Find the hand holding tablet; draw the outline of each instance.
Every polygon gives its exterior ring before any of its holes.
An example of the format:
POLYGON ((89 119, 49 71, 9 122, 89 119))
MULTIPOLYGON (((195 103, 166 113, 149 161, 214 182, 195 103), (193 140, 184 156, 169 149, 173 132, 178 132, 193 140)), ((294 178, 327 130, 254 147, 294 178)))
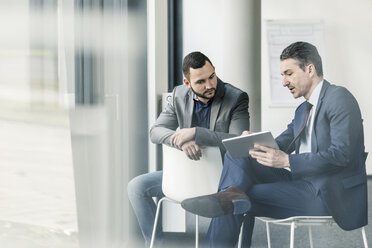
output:
POLYGON ((250 134, 248 135, 235 137, 222 140, 222 142, 233 158, 238 158, 245 157, 249 155, 249 150, 253 149, 255 143, 258 144, 276 149, 280 149, 279 148, 277 144, 270 131, 262 131, 264 132, 259 132, 250 134))

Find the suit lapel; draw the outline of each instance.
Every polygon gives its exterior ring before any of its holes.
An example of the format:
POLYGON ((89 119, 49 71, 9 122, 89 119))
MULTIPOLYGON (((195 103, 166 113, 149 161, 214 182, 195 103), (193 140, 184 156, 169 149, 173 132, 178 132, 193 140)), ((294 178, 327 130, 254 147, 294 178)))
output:
POLYGON ((223 82, 218 78, 216 95, 215 96, 212 103, 210 117, 210 130, 215 130, 215 126, 220 109, 222 102, 222 97, 223 97, 225 92, 225 88, 223 82))
POLYGON ((210 130, 215 130, 215 125, 217 118, 221 105, 221 98, 217 99, 215 99, 212 104, 211 108, 210 119, 210 130))
POLYGON ((194 106, 193 95, 191 90, 190 89, 188 93, 185 97, 185 112, 183 113, 188 113, 184 115, 184 124, 186 128, 190 128, 192 124, 192 119, 194 111, 194 106))
POLYGON ((323 84, 319 97, 318 103, 317 105, 315 114, 314 119, 312 134, 311 141, 311 151, 315 153, 315 151, 316 153, 318 148, 317 146, 316 127, 317 118, 321 108, 322 107, 323 99, 325 95, 326 91, 330 84, 328 81, 324 80, 323 84))

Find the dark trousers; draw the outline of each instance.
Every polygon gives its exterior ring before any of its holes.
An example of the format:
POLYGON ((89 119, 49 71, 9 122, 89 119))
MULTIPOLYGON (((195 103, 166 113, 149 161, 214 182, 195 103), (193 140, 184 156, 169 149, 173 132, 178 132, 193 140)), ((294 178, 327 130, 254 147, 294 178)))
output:
POLYGON ((292 180, 291 173, 287 170, 267 167, 260 164, 250 157, 238 159, 233 159, 229 154, 225 154, 224 165, 219 185, 219 191, 230 186, 235 186, 240 188, 249 196, 252 206, 245 216, 231 214, 212 219, 206 238, 204 246, 216 248, 219 247, 233 247, 237 245, 241 225, 244 219, 243 241, 241 247, 250 247, 254 223, 254 217, 257 216, 261 217, 286 218, 293 216, 310 216, 314 215, 319 216, 324 216, 329 214, 321 200, 320 194, 316 191, 311 183, 305 180, 292 180))

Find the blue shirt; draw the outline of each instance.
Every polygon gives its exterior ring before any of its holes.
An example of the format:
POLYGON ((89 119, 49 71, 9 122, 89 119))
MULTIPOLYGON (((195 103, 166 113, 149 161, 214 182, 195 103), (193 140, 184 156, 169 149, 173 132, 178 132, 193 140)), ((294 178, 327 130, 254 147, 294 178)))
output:
POLYGON ((192 122, 192 127, 201 127, 209 129, 210 127, 210 115, 211 111, 212 99, 211 99, 205 104, 204 104, 196 98, 195 94, 193 98, 194 102, 194 110, 192 122))

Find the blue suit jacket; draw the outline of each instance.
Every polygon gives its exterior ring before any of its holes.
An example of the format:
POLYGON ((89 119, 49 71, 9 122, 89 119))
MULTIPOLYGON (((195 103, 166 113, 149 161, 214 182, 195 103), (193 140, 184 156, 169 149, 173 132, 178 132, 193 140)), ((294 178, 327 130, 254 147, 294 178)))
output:
MULTIPOLYGON (((367 225, 368 220, 367 207, 367 181, 365 165, 367 154, 364 149, 364 145, 363 122, 357 101, 349 91, 343 87, 332 85, 328 82, 324 80, 316 109, 311 144, 311 153, 306 153, 298 154, 300 142, 298 139, 289 149, 288 153, 296 152, 289 155, 291 171, 293 179, 303 179, 312 183, 328 209, 340 227, 346 230, 352 230, 367 225)), ((296 110, 294 119, 288 126, 288 127, 276 140, 281 150, 285 151, 290 143, 300 130, 304 118, 305 104, 301 104, 296 110)))

